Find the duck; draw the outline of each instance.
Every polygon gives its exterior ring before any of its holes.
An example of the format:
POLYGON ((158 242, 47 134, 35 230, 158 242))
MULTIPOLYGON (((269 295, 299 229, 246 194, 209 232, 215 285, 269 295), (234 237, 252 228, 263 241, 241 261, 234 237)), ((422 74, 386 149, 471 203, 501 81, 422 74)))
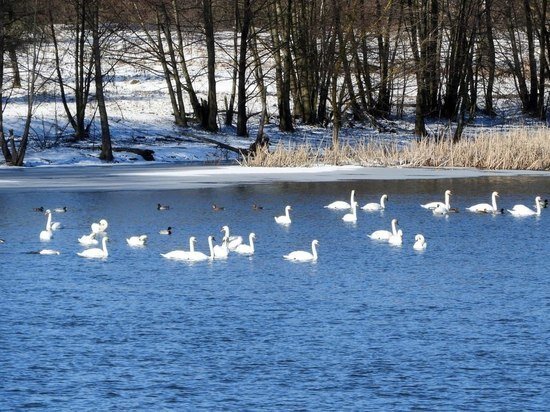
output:
MULTIPOLYGON (((541 208, 548 208, 548 201, 549 203, 548 199, 543 199, 545 200, 539 200, 538 204, 539 203, 540 204, 541 208)), ((536 205, 535 206, 536 208, 536 205)))
POLYGON ((53 236, 53 232, 51 228, 51 219, 52 221, 51 215, 52 215, 50 210, 46 210, 45 214, 47 215, 47 220, 45 230, 41 231, 39 235, 40 240, 43 241, 47 241, 51 240, 53 236))
POLYGON ((492 203, 493 204, 483 203, 476 204, 465 209, 471 212, 478 213, 484 213, 495 214, 502 213, 503 209, 498 210, 496 199, 499 195, 497 191, 493 191, 491 195, 492 203))
POLYGON ((171 235, 172 233, 172 226, 171 228, 170 226, 165 229, 161 229, 159 232, 159 234, 164 235, 171 235))
POLYGON ((131 246, 143 246, 146 244, 148 237, 147 235, 140 235, 138 236, 132 236, 126 239, 128 245, 131 246))
POLYGON ((352 190, 351 192, 350 199, 350 203, 343 201, 335 201, 323 207, 330 209, 335 210, 342 210, 349 209, 351 208, 354 201, 355 191, 356 190, 352 190))
POLYGON ((253 204, 252 205, 252 209, 256 211, 258 211, 263 210, 263 206, 259 205, 255 203, 253 204))
POLYGON ((253 232, 249 234, 249 244, 245 244, 243 243, 237 246, 234 251, 239 254, 244 255, 253 255, 255 251, 254 245, 254 241, 256 238, 255 232, 254 234, 253 232))
POLYGON ((443 202, 436 201, 427 203, 426 204, 422 204, 421 207, 432 211, 437 208, 441 210, 447 210, 447 214, 450 209, 451 209, 450 202, 450 198, 452 194, 451 190, 446 190, 444 193, 444 197, 445 201, 443 202))
POLYGON ((427 246, 427 242, 425 241, 425 237, 421 234, 416 234, 415 238, 415 242, 413 245, 413 249, 418 250, 425 250, 427 246))
POLYGON ((289 205, 288 204, 285 208, 285 215, 277 216, 274 217, 276 223, 283 225, 287 225, 291 224, 291 220, 289 212, 293 208, 289 205))
POLYGON ((378 230, 370 234, 369 237, 374 240, 387 241, 388 241, 391 236, 397 235, 398 231, 397 230, 398 220, 396 219, 392 219, 391 224, 392 231, 384 230, 378 230))
POLYGON ((170 209, 170 206, 168 205, 163 205, 159 203, 157 205, 157 210, 161 211, 165 211, 170 209))
POLYGON ((225 233, 224 234, 224 238, 227 238, 226 243, 227 241, 227 246, 230 251, 233 251, 238 245, 242 244, 243 240, 242 236, 236 235, 238 236, 232 236, 230 235, 229 226, 225 225, 221 228, 221 232, 225 233))
POLYGON ((56 208, 55 207, 54 212, 59 213, 63 213, 67 212, 67 207, 65 206, 63 207, 56 208))
POLYGON ((35 253, 42 255, 60 255, 60 253, 58 250, 48 249, 43 249, 35 253))
POLYGON ((0 239, 0 244, 6 243, 5 242, 5 240, 4 239, 0 239))
POLYGON ((45 212, 45 208, 42 206, 38 207, 34 207, 33 210, 33 211, 43 213, 45 212))
POLYGON ((355 201, 352 202, 351 213, 348 213, 343 216, 342 219, 345 222, 349 222, 353 223, 357 222, 357 209, 358 203, 355 201))
POLYGON ((196 239, 193 235, 189 239, 189 251, 181 250, 174 250, 164 254, 161 254, 161 256, 168 259, 181 260, 186 260, 189 258, 190 254, 194 253, 194 244, 196 243, 196 239))
POLYGON ((295 251, 283 256, 285 259, 298 262, 312 262, 317 261, 318 257, 316 248, 319 244, 318 240, 312 240, 311 246, 312 252, 304 251, 301 250, 295 251))
POLYGON ((403 232, 400 228, 395 235, 394 233, 388 240, 388 243, 391 245, 398 246, 402 245, 403 241, 403 232))
POLYGON ((380 199, 380 203, 373 202, 365 204, 361 209, 365 211, 371 212, 374 211, 381 211, 385 210, 385 201, 389 199, 387 194, 383 194, 380 199))
POLYGON ((102 248, 95 248, 87 249, 81 252, 78 252, 77 255, 82 257, 89 258, 105 258, 109 256, 108 252, 106 244, 107 244, 108 238, 106 235, 102 240, 102 248))
POLYGON ((523 204, 518 204, 514 205, 512 209, 508 209, 508 211, 512 216, 517 217, 540 216, 542 207, 541 198, 540 196, 536 196, 535 201, 536 211, 531 209, 523 204))
POLYGON ((221 211, 225 210, 225 208, 221 206, 215 205, 217 204, 212 204, 212 206, 211 206, 213 211, 221 211))

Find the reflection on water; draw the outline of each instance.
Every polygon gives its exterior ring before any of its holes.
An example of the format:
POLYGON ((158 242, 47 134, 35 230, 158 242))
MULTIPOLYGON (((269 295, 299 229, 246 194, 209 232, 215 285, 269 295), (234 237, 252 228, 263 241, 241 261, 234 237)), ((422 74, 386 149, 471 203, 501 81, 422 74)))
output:
POLYGON ((331 409, 544 409, 547 404, 549 322, 548 318, 549 282, 547 275, 550 225, 546 209, 540 218, 477 215, 463 211, 470 204, 490 201, 490 192, 498 189, 504 209, 520 202, 532 207, 534 196, 550 197, 549 179, 524 177, 436 180, 384 181, 236 186, 217 189, 132 192, 0 192, 0 227, 2 270, 0 277, 0 409, 20 409, 32 406, 53 409, 89 408, 92 404, 99 409, 331 409), (207 252, 206 236, 213 234, 221 241, 221 226, 227 224, 235 235, 257 234, 255 257, 230 256, 228 260, 190 264, 165 260, 159 254, 187 247, 189 235, 198 237, 197 249, 207 252), (76 240, 101 218, 109 220, 110 256, 105 260, 85 260, 75 254, 82 249, 76 240), (348 198, 352 188, 360 204, 378 200, 381 193, 389 193, 386 212, 359 214, 357 225, 343 223, 341 213, 322 208, 331 201, 348 198), (54 215, 64 226, 46 246, 37 239, 47 219, 31 209, 40 206, 69 208, 67 213, 54 215), (375 229, 389 229, 391 218, 397 218, 405 234, 403 247, 391 247, 366 238, 375 229), (448 217, 436 217, 418 205, 442 199, 445 189, 453 190, 452 204, 462 211, 448 217), (314 237, 320 240, 318 263, 294 264, 283 260, 282 255, 297 249, 308 250, 314 237), (273 216, 282 214, 285 205, 291 203, 293 223, 287 228, 275 224, 273 216), (124 238, 140 234, 150 235, 145 248, 129 248, 124 238), (423 233, 429 242, 426 252, 412 250, 415 233, 423 233), (46 247, 61 250, 61 256, 39 256, 25 253, 46 247), (173 236, 158 235, 159 229, 173 226, 173 236), (157 211, 156 204, 170 204, 170 211, 157 211), (214 213, 212 203, 226 207, 214 213), (262 204, 263 210, 253 210, 252 203, 262 204))

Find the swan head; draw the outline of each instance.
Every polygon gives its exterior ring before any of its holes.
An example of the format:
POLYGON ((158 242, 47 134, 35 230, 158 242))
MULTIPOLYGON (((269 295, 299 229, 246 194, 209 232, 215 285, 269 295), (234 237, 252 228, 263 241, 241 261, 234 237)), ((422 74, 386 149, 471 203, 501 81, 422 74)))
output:
POLYGON ((195 236, 191 236, 189 240, 191 241, 189 242, 196 243, 197 240, 195 236))
POLYGON ((535 204, 539 204, 542 203, 541 197, 540 196, 536 196, 535 200, 535 204))
POLYGON ((403 233, 402 229, 400 229, 397 231, 397 235, 400 237, 404 236, 403 235, 403 233))
POLYGON ((140 241, 146 241, 148 237, 147 235, 140 235, 139 237, 140 241))
POLYGON ((45 215, 49 215, 52 214, 51 210, 49 209, 45 210, 44 213, 45 215))
POLYGON ((292 210, 292 207, 289 205, 288 204, 285 208, 285 210, 290 211, 288 210, 292 210))
POLYGON ((446 190, 445 192, 445 196, 451 196, 452 194, 451 190, 446 190))
POLYGON ((229 231, 229 227, 226 225, 225 225, 221 228, 220 232, 223 232, 228 233, 229 231))
POLYGON ((319 245, 319 241, 315 239, 315 240, 312 241, 312 245, 318 246, 319 245))
POLYGON ((398 224, 398 219, 394 219, 396 218, 392 219, 391 223, 394 224, 398 224))
POLYGON ((415 237, 415 241, 416 241, 419 242, 417 241, 423 242, 424 240, 424 236, 421 234, 417 234, 415 237))
POLYGON ((250 233, 249 237, 252 239, 256 239, 256 237, 255 233, 251 232, 253 233, 250 233))
POLYGON ((492 192, 492 196, 497 197, 499 197, 499 193, 497 191, 493 191, 495 192, 492 192))
POLYGON ((383 194, 382 197, 383 199, 388 200, 389 198, 387 194, 383 194))

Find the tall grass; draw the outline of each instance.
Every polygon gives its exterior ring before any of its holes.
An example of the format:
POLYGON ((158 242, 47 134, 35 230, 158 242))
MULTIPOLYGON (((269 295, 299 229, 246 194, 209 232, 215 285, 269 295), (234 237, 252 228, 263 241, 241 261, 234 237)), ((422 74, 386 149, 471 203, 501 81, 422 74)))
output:
POLYGON ((464 138, 453 144, 451 137, 437 141, 428 138, 406 144, 371 142, 359 142, 352 145, 346 144, 331 148, 315 148, 311 145, 287 146, 280 144, 270 151, 260 151, 253 156, 248 156, 241 161, 243 166, 290 167, 324 165, 398 166, 409 167, 469 167, 485 169, 536 170, 550 170, 550 129, 546 128, 529 129, 525 128, 506 132, 485 132, 472 137, 464 138))

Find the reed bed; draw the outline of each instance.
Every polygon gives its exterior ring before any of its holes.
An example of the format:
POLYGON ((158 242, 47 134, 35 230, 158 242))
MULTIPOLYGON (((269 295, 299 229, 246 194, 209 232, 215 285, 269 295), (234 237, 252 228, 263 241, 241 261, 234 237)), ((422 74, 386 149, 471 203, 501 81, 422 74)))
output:
POLYGON ((433 167, 437 168, 454 167, 470 167, 482 169, 535 170, 550 170, 550 129, 546 128, 529 129, 525 128, 504 132, 484 132, 472 137, 465 137, 455 144, 450 137, 435 141, 429 138, 404 144, 364 141, 353 144, 343 144, 336 147, 314 147, 308 144, 291 146, 280 144, 268 152, 263 150, 245 158, 241 162, 242 166, 259 167, 309 167, 319 165, 399 166, 404 167, 433 167))

